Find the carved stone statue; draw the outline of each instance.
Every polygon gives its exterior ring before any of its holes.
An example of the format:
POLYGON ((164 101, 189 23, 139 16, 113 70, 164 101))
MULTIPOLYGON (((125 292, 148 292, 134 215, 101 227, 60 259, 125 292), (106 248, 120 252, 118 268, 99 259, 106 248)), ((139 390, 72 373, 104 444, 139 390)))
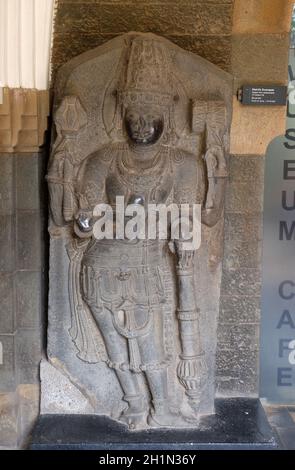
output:
MULTIPOLYGON (((49 184, 51 216, 51 269, 48 360, 77 390, 73 403, 86 400, 88 404, 83 411, 73 406, 73 412, 104 413, 127 424, 130 429, 153 427, 183 427, 198 426, 200 415, 213 411, 213 401, 206 396, 209 386, 212 394, 214 371, 210 349, 215 351, 215 332, 206 332, 200 318, 211 313, 200 311, 201 300, 196 285, 202 285, 201 277, 216 284, 213 298, 219 288, 216 273, 221 257, 224 194, 227 172, 226 158, 230 120, 230 77, 202 59, 184 51, 166 40, 151 34, 129 33, 75 59, 61 70, 57 87, 54 117, 56 136, 52 149, 47 179, 49 184), (149 204, 201 205, 205 248, 185 250, 183 239, 116 238, 118 207, 116 203, 118 196, 124 197, 124 210, 128 205, 141 206, 147 211, 149 204), (96 239, 95 224, 99 218, 94 210, 99 203, 113 208, 112 237, 96 239), (68 321, 68 328, 59 325, 68 321), (112 404, 107 408, 108 397, 112 404)), ((50 412, 72 412, 60 403, 66 401, 63 395, 53 411, 46 397, 47 368, 43 373, 43 409, 50 412)), ((167 220, 168 235, 171 229, 171 221, 167 220)))

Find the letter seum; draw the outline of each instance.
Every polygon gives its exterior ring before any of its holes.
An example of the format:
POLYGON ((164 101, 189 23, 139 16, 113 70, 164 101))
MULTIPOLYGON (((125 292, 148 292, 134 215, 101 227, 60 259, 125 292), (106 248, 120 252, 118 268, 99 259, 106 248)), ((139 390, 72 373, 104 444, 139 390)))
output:
POLYGON ((262 300, 261 351, 261 396, 272 402, 283 403, 293 403, 295 390, 295 249, 295 105, 295 62, 294 49, 290 49, 287 118, 287 128, 285 136, 276 138, 268 147, 265 165, 264 220, 263 249, 263 277, 262 300))

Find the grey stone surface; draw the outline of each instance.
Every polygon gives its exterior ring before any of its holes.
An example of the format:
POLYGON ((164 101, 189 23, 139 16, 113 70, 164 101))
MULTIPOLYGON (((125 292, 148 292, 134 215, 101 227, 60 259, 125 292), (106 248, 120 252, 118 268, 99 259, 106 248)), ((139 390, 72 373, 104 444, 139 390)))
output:
POLYGON ((18 403, 17 426, 18 433, 17 436, 17 443, 18 449, 27 449, 29 440, 39 413, 40 388, 38 384, 34 385, 28 384, 18 386, 18 403))
POLYGON ((15 337, 12 335, 0 335, 1 351, 2 353, 0 357, 2 363, 0 365, 0 376, 1 392, 14 391, 16 386, 15 367, 15 357, 14 353, 15 343, 15 337))
POLYGON ((14 240, 15 236, 15 219, 14 215, 1 215, 0 236, 0 272, 3 271, 9 272, 14 270, 15 262, 15 244, 14 240))
POLYGON ((0 174, 0 214, 10 214, 13 212, 14 204, 13 183, 14 167, 14 156, 11 154, 6 154, 0 153, 0 165, 1 169, 0 174))
POLYGON ((263 209, 263 189, 264 167, 264 158, 261 156, 231 155, 230 157, 229 170, 229 183, 227 189, 225 206, 227 214, 238 213, 242 213, 246 215, 245 223, 250 216, 254 217, 257 213, 261 213, 263 209))
POLYGON ((265 399, 261 399, 262 404, 268 420, 277 437, 277 440, 279 444, 279 450, 290 450, 295 448, 295 439, 291 437, 294 433, 295 427, 295 408, 282 405, 270 404, 265 399), (282 439, 285 432, 286 432, 287 441, 286 442, 282 439))
POLYGON ((258 394, 258 386, 259 366, 257 354, 259 347, 260 302, 261 280, 262 224, 263 183, 264 173, 264 158, 260 156, 243 156, 230 155, 230 175, 226 201, 225 228, 225 240, 222 283, 218 335, 218 347, 217 394, 221 395, 258 394))
POLYGON ((295 428, 294 423, 292 426, 284 428, 277 427, 276 429, 279 435, 281 441, 285 450, 295 450, 295 428))
POLYGON ((259 381, 256 373, 255 376, 249 377, 243 377, 235 378, 223 376, 216 376, 216 397, 225 397, 250 396, 258 397, 258 391, 259 381))
MULTIPOLYGON (((236 398, 232 399, 216 399, 216 414, 202 417, 199 429, 165 430, 150 429, 133 433, 127 430, 125 426, 112 420, 105 416, 50 415, 40 416, 33 434, 29 450, 79 450, 130 451, 168 451, 168 455, 175 452, 182 451, 196 452, 199 458, 203 450, 256 450, 278 449, 277 440, 271 429, 259 400, 255 398, 236 398)), ((214 455, 214 459, 220 461, 220 454, 214 455)), ((256 451, 255 460, 258 457, 256 451)))
POLYGON ((227 212, 225 215, 225 244, 229 244, 236 241, 246 243, 253 244, 253 243, 257 244, 262 241, 262 213, 254 213, 250 214, 244 213, 227 212))
POLYGON ((228 296, 234 295, 248 296, 252 296, 256 297, 260 295, 261 287, 261 270, 259 269, 242 268, 240 269, 224 270, 222 278, 222 293, 228 296))
POLYGON ((217 356, 217 375, 231 376, 233 378, 257 378, 257 369, 259 358, 259 350, 251 350, 247 347, 238 347, 235 351, 229 350, 219 350, 217 356))
POLYGON ((39 365, 41 358, 41 335, 39 329, 18 329, 16 336, 16 363, 18 383, 23 384, 33 384, 39 382, 39 365))
POLYGON ((32 328, 40 326, 41 304, 41 272, 19 271, 16 275, 15 281, 16 285, 16 320, 18 328, 32 328))
MULTIPOLYGON (((45 155, 43 151, 38 154, 27 153, 23 155, 8 154, 0 154, 0 212, 1 216, 0 233, 0 360, 0 394, 0 448, 23 448, 38 413, 39 407, 38 391, 39 387, 39 373, 38 368, 41 357, 40 297, 44 288, 41 273, 40 243, 44 244, 41 234, 42 219, 40 202, 44 200, 40 191, 40 178, 42 174, 42 159, 45 155), (36 271, 26 271, 32 268, 36 271)), ((43 192, 46 187, 43 181, 43 192)))
POLYGON ((39 173, 39 162, 41 158, 41 154, 16 154, 16 208, 22 210, 37 210, 40 206, 40 195, 39 186, 40 182, 39 173))
POLYGON ((13 274, 9 273, 3 274, 0 273, 0 334, 9 334, 13 333, 15 328, 14 307, 14 283, 13 274))
POLYGON ((259 330, 257 324, 220 324, 218 331, 218 348, 228 350, 234 353, 238 353, 240 349, 244 349, 250 351, 259 349, 259 330))
POLYGON ((269 421, 272 426, 280 428, 290 428, 294 426, 294 422, 295 420, 292 419, 292 415, 290 413, 287 408, 274 407, 266 406, 266 411, 268 418, 269 421))
MULTIPOLYGON (((43 360, 40 366, 40 374, 43 392, 41 397, 40 414, 54 414, 58 413, 67 414, 91 414, 95 409, 89 400, 65 373, 64 371, 59 369, 48 362, 43 360)), ((101 407, 101 414, 105 411, 101 407)))
POLYGON ((262 246, 262 214, 259 213, 251 214, 240 212, 228 212, 225 217, 225 236, 224 259, 224 269, 229 270, 243 268, 254 268, 258 269, 261 264, 262 246))
POLYGON ((38 270, 41 266, 41 261, 40 257, 41 253, 41 226, 40 215, 38 211, 18 211, 17 216, 17 268, 21 270, 25 269, 30 270, 38 270))
POLYGON ((220 324, 246 324, 259 323, 260 319, 260 297, 233 295, 228 295, 222 294, 220 302, 220 309, 219 320, 220 324))
POLYGON ((250 181, 246 182, 232 182, 228 186, 226 197, 226 212, 236 212, 250 214, 262 212, 263 208, 263 196, 261 184, 260 184, 255 181, 250 181))
POLYGON ((255 156, 251 155, 231 155, 229 165, 229 181, 237 183, 250 182, 254 182, 258 185, 257 190, 263 189, 259 186, 263 184, 264 172, 264 157, 260 155, 255 156))
POLYGON ((15 449, 17 446, 17 397, 14 392, 0 393, 0 449, 15 449))
POLYGON ((224 252, 224 269, 229 271, 234 269, 247 268, 259 269, 261 264, 262 246, 255 241, 250 240, 246 241, 234 240, 226 244, 224 252))

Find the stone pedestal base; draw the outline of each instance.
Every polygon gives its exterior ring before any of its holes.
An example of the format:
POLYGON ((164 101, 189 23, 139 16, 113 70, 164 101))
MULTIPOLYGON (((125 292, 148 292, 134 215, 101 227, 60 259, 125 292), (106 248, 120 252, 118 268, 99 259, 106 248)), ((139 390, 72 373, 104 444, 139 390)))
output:
POLYGON ((274 449, 278 447, 271 428, 259 400, 253 399, 233 398, 216 400, 216 414, 204 417, 201 421, 199 429, 183 429, 179 430, 153 429, 142 431, 130 432, 124 425, 105 416, 85 415, 41 415, 34 430, 30 446, 31 450, 168 450, 226 449, 274 449))

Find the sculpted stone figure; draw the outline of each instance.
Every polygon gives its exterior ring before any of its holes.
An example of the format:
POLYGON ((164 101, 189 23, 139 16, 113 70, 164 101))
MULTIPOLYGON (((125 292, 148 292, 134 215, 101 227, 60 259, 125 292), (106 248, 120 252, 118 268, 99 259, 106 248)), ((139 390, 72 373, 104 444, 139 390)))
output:
MULTIPOLYGON (((227 142, 230 114, 224 98, 216 85, 207 91, 200 74, 193 87, 188 76, 181 80, 180 64, 175 59, 176 46, 154 35, 131 33, 115 48, 118 58, 111 77, 107 79, 104 86, 83 82, 84 71, 75 82, 74 71, 70 72, 60 86, 60 97, 55 116, 57 136, 52 151, 48 174, 52 220, 50 229, 52 238, 64 238, 69 259, 68 294, 70 302, 71 326, 68 330, 81 373, 78 388, 83 390, 83 364, 105 364, 113 381, 117 379, 118 398, 113 399, 113 410, 110 414, 133 429, 152 427, 197 427, 209 373, 200 324, 200 311, 196 285, 196 265, 198 250, 185 248, 183 238, 171 239, 171 221, 167 220, 168 239, 116 238, 118 224, 116 200, 121 195, 125 208, 141 206, 147 211, 149 204, 202 205, 202 224, 213 228, 222 220, 225 183, 227 142), (113 210, 112 235, 100 240, 95 235, 95 225, 99 218, 95 209, 98 204, 109 205, 113 210)), ((53 365, 64 362, 61 368, 74 383, 79 371, 52 352, 55 346, 48 353, 53 365)), ((100 395, 108 396, 108 379, 103 375, 100 395)), ((104 56, 113 54, 110 46, 104 52, 104 56)), ((89 61, 95 64, 95 55, 89 61)), ((125 215, 124 224, 129 220, 125 215)))

